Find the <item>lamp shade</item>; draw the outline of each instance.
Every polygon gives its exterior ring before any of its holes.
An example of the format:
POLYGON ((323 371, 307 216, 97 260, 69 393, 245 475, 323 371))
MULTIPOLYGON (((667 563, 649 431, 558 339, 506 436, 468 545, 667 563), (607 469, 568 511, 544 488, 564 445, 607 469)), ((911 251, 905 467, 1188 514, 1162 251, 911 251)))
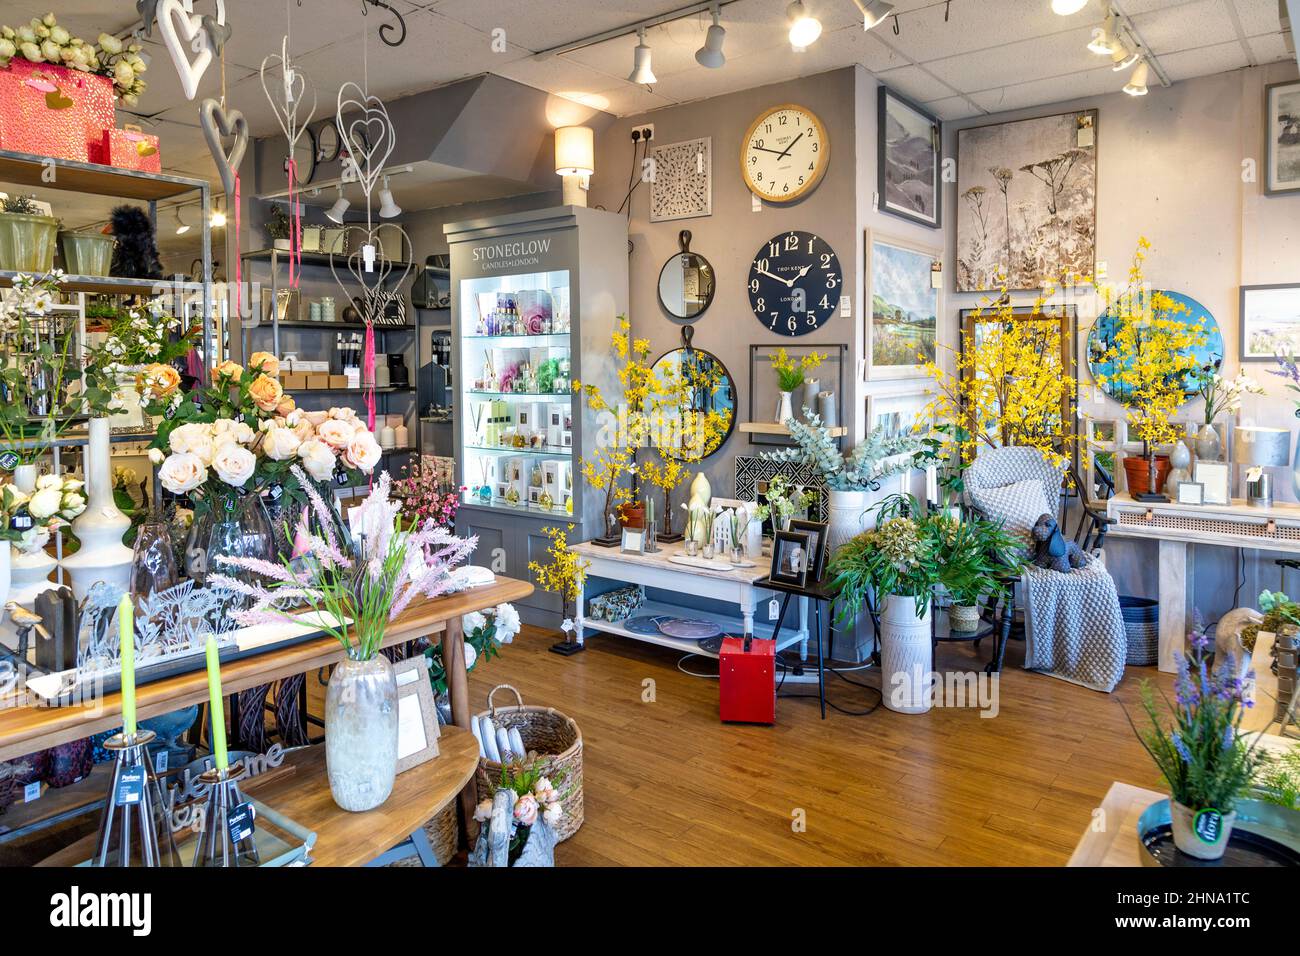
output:
POLYGON ((1143 59, 1135 66, 1128 82, 1123 88, 1123 92, 1133 96, 1139 96, 1146 95, 1149 72, 1147 62, 1143 59))
POLYGON ((1234 456, 1237 464, 1250 467, 1285 466, 1290 465, 1290 431, 1278 428, 1258 426, 1254 427, 1239 427, 1234 430, 1234 456))
POLYGON ((582 126, 559 127, 555 131, 555 169, 558 176, 591 176, 594 172, 594 134, 591 128, 582 126))

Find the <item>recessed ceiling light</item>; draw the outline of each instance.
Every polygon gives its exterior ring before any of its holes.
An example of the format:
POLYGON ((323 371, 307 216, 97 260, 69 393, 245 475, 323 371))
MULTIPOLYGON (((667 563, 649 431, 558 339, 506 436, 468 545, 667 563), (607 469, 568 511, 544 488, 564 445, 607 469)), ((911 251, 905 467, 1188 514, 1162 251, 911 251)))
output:
POLYGON ((1052 0, 1051 7, 1054 13, 1063 16, 1068 16, 1076 13, 1083 9, 1087 4, 1087 0, 1052 0))
POLYGON ((790 23, 788 39, 793 49, 797 52, 802 52, 819 38, 823 29, 819 20, 808 12, 802 0, 794 0, 787 8, 787 17, 790 23))

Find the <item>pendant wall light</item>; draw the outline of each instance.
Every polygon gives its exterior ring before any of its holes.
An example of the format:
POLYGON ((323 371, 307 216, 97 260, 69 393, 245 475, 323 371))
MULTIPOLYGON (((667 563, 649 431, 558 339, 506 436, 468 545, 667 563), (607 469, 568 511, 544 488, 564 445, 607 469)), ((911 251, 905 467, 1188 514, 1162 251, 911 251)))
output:
POLYGON ((643 27, 638 30, 638 44, 634 51, 634 68, 628 78, 630 82, 645 85, 655 84, 657 80, 652 69, 652 51, 645 41, 645 28, 643 27))
POLYGON ((722 49, 726 31, 720 24, 720 7, 716 5, 712 9, 712 24, 708 29, 704 44, 695 54, 696 61, 704 67, 714 69, 721 68, 725 63, 725 56, 722 49))
POLYGON ((383 185, 379 195, 381 202, 378 214, 381 218, 394 218, 401 215, 402 209, 395 203, 389 184, 389 179, 386 174, 383 179, 383 185))

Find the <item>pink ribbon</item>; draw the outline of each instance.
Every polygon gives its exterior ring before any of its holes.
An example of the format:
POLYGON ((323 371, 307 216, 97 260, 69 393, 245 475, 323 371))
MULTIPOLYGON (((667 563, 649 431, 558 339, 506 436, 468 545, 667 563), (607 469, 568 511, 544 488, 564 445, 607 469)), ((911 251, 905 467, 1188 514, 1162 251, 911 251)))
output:
POLYGON ((363 362, 364 369, 363 374, 367 411, 367 421, 368 429, 373 433, 375 429, 375 347, 372 316, 365 316, 365 322, 366 326, 365 331, 363 362))
POLYGON ((289 260, 289 282, 290 288, 296 289, 300 287, 301 270, 301 217, 295 196, 296 166, 296 161, 291 155, 288 161, 288 198, 291 214, 290 253, 289 260))

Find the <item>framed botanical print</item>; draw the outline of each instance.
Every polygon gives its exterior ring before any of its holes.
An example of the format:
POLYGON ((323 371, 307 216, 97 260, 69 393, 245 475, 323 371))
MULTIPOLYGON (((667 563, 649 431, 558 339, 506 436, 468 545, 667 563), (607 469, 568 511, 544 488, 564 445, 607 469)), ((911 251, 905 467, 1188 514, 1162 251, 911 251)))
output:
POLYGON ((937 229, 941 224, 941 144, 939 119, 915 104, 881 85, 878 95, 878 204, 880 210, 937 229))
POLYGON ((1241 356, 1243 362, 1263 361, 1274 362, 1279 355, 1293 357, 1300 353, 1300 284, 1247 285, 1241 287, 1239 304, 1241 356))
POLYGON ((1266 85, 1265 91, 1265 194, 1276 195, 1300 193, 1300 80, 1266 85))
POLYGON ((934 390, 927 383, 909 383, 904 387, 896 386, 887 390, 874 390, 865 396, 865 426, 868 434, 879 427, 887 440, 904 437, 917 431, 923 424, 925 410, 934 398, 934 390))
POLYGON ((870 230, 865 230, 864 263, 866 314, 866 379, 916 378, 924 375, 923 364, 935 359, 938 336, 938 320, 942 307, 942 250, 885 236, 870 230))

